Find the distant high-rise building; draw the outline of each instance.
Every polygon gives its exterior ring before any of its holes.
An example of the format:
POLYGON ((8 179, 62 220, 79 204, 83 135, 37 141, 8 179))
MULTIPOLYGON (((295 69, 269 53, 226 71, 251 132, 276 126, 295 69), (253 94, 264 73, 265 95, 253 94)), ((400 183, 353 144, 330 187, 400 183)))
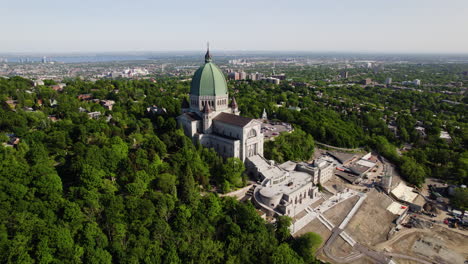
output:
POLYGON ((42 59, 42 63, 47 63, 47 58, 45 55, 42 59))
POLYGON ((243 71, 239 73, 239 79, 242 80, 246 80, 247 78, 247 73, 243 71))
POLYGON ((256 75, 255 79, 257 80, 261 80, 263 78, 263 74, 259 73, 256 73, 256 75))
POLYGON ((340 74, 341 78, 345 79, 348 78, 349 74, 349 72, 347 71, 342 71, 340 74))
POLYGON ((238 72, 231 72, 230 74, 229 72, 228 78, 232 80, 239 80, 240 78, 240 76, 238 72))
POLYGON ((420 86, 421 85, 421 81, 419 79, 415 79, 413 82, 414 85, 416 86, 420 86))
POLYGON ((391 85, 392 81, 392 78, 388 77, 387 79, 386 77, 385 84, 387 85, 391 85))

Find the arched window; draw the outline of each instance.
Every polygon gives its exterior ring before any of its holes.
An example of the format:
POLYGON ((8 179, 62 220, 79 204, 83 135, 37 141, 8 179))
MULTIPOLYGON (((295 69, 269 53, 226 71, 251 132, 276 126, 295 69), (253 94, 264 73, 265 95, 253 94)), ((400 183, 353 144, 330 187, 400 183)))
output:
POLYGON ((255 129, 251 129, 248 134, 248 138, 256 137, 257 135, 257 133, 255 129))

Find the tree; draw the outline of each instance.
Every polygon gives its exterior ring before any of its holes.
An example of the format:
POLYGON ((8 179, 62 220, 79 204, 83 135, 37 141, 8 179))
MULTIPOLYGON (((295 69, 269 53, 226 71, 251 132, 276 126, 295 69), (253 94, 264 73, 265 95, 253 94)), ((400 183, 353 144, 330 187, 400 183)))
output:
POLYGON ((417 164, 415 160, 413 158, 409 157, 405 157, 403 158, 402 159, 402 164, 400 168, 402 173, 410 183, 415 185, 419 187, 421 187, 425 180, 425 173, 424 169, 421 165, 417 164))
POLYGON ((157 176, 156 181, 156 188, 167 194, 176 195, 176 185, 177 177, 174 175, 168 173, 164 173, 162 174, 157 176))
POLYGON ((301 258, 295 251, 291 249, 289 245, 285 243, 282 243, 274 252, 272 256, 271 257, 271 263, 276 264, 300 264, 305 262, 301 259, 301 258))
POLYGON ((308 134, 301 130, 296 128, 292 133, 284 133, 277 137, 276 137, 274 141, 267 141, 265 145, 265 156, 267 159, 271 159, 275 160, 280 163, 289 160, 301 161, 305 161, 309 160, 312 156, 314 149, 314 140, 310 134, 308 134))
POLYGON ((451 199, 451 203, 453 207, 461 210, 464 211, 468 210, 468 188, 464 188, 458 187, 460 188, 456 188, 455 191, 454 195, 451 199))
POLYGON ((242 185, 242 175, 245 170, 245 167, 243 163, 239 158, 231 157, 232 158, 227 158, 225 163, 222 166, 222 171, 221 176, 225 179, 231 184, 237 187, 241 187, 242 185))
POLYGON ((178 196, 183 203, 190 204, 194 202, 196 197, 196 188, 194 179, 192 174, 192 170, 189 168, 187 168, 184 174, 181 175, 179 181, 178 192, 178 196))
POLYGON ((314 263, 315 261, 314 253, 322 243, 323 241, 321 237, 317 234, 312 232, 308 232, 297 238, 296 239, 293 244, 293 249, 304 259, 305 263, 314 263))
POLYGON ((292 224, 292 220, 290 217, 286 216, 279 216, 277 220, 276 236, 278 240, 278 241, 283 242, 287 241, 291 236, 289 229, 290 225, 292 224))

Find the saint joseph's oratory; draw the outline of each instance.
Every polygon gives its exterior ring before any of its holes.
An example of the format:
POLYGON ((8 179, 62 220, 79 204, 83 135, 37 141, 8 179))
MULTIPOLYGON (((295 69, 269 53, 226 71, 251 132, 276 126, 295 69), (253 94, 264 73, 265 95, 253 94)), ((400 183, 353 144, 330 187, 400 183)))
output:
POLYGON ((326 182, 333 167, 327 162, 321 165, 298 164, 290 161, 277 166, 273 161, 266 160, 263 156, 264 135, 261 131, 261 121, 241 116, 235 99, 228 96, 227 84, 223 72, 213 63, 209 50, 205 56, 205 64, 196 71, 192 79, 188 103, 185 99, 182 106, 182 114, 177 117, 179 125, 183 128, 186 135, 206 147, 213 148, 223 157, 237 157, 246 163, 246 167, 250 174, 256 178, 259 184, 254 191, 253 200, 255 204, 269 215, 275 214, 293 216, 302 211, 319 198, 317 184, 326 182))
POLYGON ((240 114, 235 98, 229 98, 228 93, 227 84, 223 73, 212 61, 211 55, 208 49, 205 56, 205 64, 200 67, 195 73, 192 79, 189 98, 189 103, 185 99, 182 106, 182 114, 177 118, 178 122, 183 129, 186 135, 199 142, 205 147, 214 148, 222 157, 236 157, 244 161, 249 157, 256 155, 263 156, 263 149, 264 137, 261 131, 261 123, 254 119, 240 116, 240 114))

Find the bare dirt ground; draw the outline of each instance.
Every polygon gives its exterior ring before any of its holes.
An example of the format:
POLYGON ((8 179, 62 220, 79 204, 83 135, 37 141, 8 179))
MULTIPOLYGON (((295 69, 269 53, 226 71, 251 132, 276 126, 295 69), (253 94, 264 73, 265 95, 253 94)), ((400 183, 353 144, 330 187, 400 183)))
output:
POLYGON ((329 220, 336 226, 340 225, 350 211, 356 203, 359 198, 359 197, 355 196, 353 197, 348 199, 336 205, 332 208, 326 211, 323 215, 329 220))
POLYGON ((398 217, 385 209, 392 203, 392 200, 384 194, 373 189, 373 190, 367 193, 367 197, 356 214, 351 220, 345 230, 350 235, 358 242, 367 246, 372 246, 376 244, 387 240, 387 234, 394 226, 393 221, 398 217))
MULTIPOLYGON (((437 263, 463 263, 463 260, 468 260, 468 237, 458 233, 453 232, 446 228, 436 226, 432 229, 427 229, 421 230, 415 229, 414 232, 408 234, 395 241, 390 245, 386 247, 386 250, 399 253, 406 254, 411 256, 428 258, 437 263)), ((404 263, 398 260, 398 263, 404 263)))
MULTIPOLYGON (((355 261, 351 262, 351 264, 375 264, 375 261, 367 257, 363 257, 355 261)), ((402 263, 397 263, 400 264, 402 263)))
POLYGON ((345 240, 340 237, 338 237, 330 247, 330 252, 331 252, 333 256, 340 257, 346 257, 350 255, 354 250, 353 249, 345 240))
POLYGON ((325 201, 325 199, 321 198, 319 199, 310 205, 309 206, 310 208, 314 208, 317 207, 325 201))
POLYGON ((309 223, 300 230, 293 236, 298 237, 308 232, 313 232, 318 234, 322 237, 323 243, 319 246, 321 247, 331 235, 331 231, 321 223, 319 219, 315 219, 309 223))

